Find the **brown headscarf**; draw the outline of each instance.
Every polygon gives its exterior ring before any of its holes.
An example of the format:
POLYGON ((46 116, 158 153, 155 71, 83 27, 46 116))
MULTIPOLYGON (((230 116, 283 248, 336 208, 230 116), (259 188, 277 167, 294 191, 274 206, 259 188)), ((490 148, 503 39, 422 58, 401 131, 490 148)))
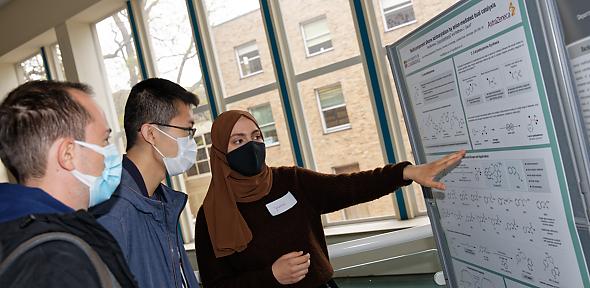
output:
POLYGON ((230 255, 244 250, 252 239, 252 233, 239 211, 236 202, 251 202, 259 200, 270 192, 272 181, 272 170, 265 164, 261 173, 251 177, 243 176, 230 168, 226 159, 227 149, 233 127, 241 117, 246 117, 258 125, 254 117, 248 112, 235 110, 231 110, 221 114, 213 123, 211 131, 212 145, 210 158, 212 178, 203 206, 209 233, 215 255, 217 258, 230 255))

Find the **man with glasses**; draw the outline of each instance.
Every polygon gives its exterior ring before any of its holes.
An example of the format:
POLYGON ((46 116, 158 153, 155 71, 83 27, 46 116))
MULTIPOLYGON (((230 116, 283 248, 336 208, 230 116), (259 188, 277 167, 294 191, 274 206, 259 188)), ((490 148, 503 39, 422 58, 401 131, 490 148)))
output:
POLYGON ((133 87, 125 106, 124 125, 127 141, 127 153, 123 159, 123 168, 121 183, 109 201, 97 207, 93 212, 98 217, 98 221, 111 232, 121 247, 132 272, 138 281, 140 287, 199 287, 183 244, 179 231, 179 218, 187 200, 186 194, 174 190, 161 183, 167 176, 175 176, 181 174, 193 166, 196 160, 196 144, 193 138, 195 133, 192 108, 197 106, 199 102, 197 96, 177 84, 164 79, 153 78, 142 81, 133 87))

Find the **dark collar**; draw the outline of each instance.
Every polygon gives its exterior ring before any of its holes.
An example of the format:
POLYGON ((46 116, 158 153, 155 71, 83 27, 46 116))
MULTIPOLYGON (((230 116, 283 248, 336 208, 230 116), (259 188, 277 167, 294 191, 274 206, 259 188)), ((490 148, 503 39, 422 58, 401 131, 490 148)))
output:
POLYGON ((146 186, 143 178, 139 170, 135 164, 124 154, 122 163, 123 167, 130 175, 136 184, 139 188, 141 193, 144 197, 150 198, 156 200, 163 201, 167 200, 163 196, 161 185, 158 186, 154 192, 154 194, 150 197, 146 186))
POLYGON ((141 194, 145 196, 145 197, 149 197, 149 195, 143 178, 139 170, 135 164, 125 155, 124 154, 122 163, 123 167, 130 175, 136 183, 140 190, 141 194))
POLYGON ((56 199, 41 189, 29 187, 18 184, 0 183, 0 222, 5 222, 31 214, 52 213, 67 213, 75 211, 56 199))

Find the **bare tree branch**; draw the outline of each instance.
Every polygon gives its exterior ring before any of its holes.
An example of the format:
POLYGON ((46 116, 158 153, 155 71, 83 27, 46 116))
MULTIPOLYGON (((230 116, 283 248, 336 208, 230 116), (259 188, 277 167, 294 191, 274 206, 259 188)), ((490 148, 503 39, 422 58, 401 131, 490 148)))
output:
MULTIPOLYGON (((117 13, 113 17, 114 21, 121 33, 123 39, 122 43, 124 48, 127 55, 136 55, 131 44, 132 42, 132 38, 127 28, 117 13)), ((132 85, 139 82, 137 69, 135 64, 127 61, 125 56, 123 56, 124 59, 128 68, 130 83, 128 84, 132 85)))
POLYGON ((189 57, 190 54, 193 47, 194 43, 193 41, 190 41, 190 44, 185 53, 180 64, 180 67, 177 76, 177 83, 180 83, 180 81, 184 67, 185 64, 187 60, 195 56, 197 54, 195 53, 189 57))

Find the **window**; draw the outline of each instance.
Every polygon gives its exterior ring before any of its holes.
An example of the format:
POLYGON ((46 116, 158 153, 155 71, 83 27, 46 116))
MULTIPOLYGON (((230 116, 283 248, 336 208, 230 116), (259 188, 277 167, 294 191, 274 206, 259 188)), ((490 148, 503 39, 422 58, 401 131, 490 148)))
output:
MULTIPOLYGON (((369 206, 365 203, 343 209, 339 211, 333 212, 328 214, 326 218, 327 218, 328 222, 342 221, 346 220, 362 218, 366 218, 370 216, 369 210, 369 206)), ((359 164, 357 163, 352 164, 338 167, 332 168, 334 174, 348 174, 358 172, 360 172, 359 164)))
POLYGON ((385 31, 390 31, 403 26, 416 22, 416 20, 411 0, 381 0, 382 10, 383 17, 385 25, 385 31))
MULTIPOLYGON (((211 178, 210 168, 210 159, 212 142, 211 137, 212 116, 209 105, 199 105, 199 107, 193 108, 193 117, 198 134, 194 137, 197 144, 197 152, 196 163, 190 169, 186 171, 185 177, 182 177, 185 185, 188 196, 188 205, 192 214, 191 218, 194 220, 199 209, 203 202, 209 186, 211 178)), ((194 222, 192 222, 189 226, 194 226, 194 222)))
MULTIPOLYGON (((289 50, 288 55, 292 61, 298 97, 304 117, 295 119, 307 130, 305 136, 309 141, 309 148, 315 171, 328 174, 343 172, 347 166, 350 171, 366 170, 383 167, 387 162, 382 152, 379 136, 379 127, 375 120, 375 111, 371 103, 371 96, 362 62, 361 50, 358 44, 355 21, 349 0, 309 0, 303 1, 279 0, 281 14, 279 18, 282 22, 289 50), (308 57, 320 48, 310 51, 315 46, 324 47, 324 51, 334 49, 333 53, 327 53, 325 57, 308 57), (349 124, 354 120, 354 125, 349 124)), ((323 216, 324 224, 328 226, 354 222, 372 221, 378 218, 391 218, 396 216, 395 203, 392 197, 383 197, 378 200, 356 207, 323 216)), ((281 146, 290 139, 281 137, 281 146)), ((281 127, 276 128, 281 134, 281 127)))
POLYGON ((153 55, 152 61, 155 65, 157 77, 167 79, 178 84, 199 96, 200 103, 204 103, 206 100, 199 60, 193 38, 193 34, 186 6, 186 1, 180 0, 144 0, 143 3, 143 13, 145 20, 151 51, 153 55))
MULTIPOLYGON (((333 212, 326 215, 326 219, 328 223, 359 219, 366 219, 388 215, 393 208, 392 198, 384 197, 374 201, 360 204, 343 209, 339 211, 333 212)), ((331 168, 334 174, 348 174, 362 171, 361 170, 358 163, 357 163, 331 168)))
POLYGON ((328 19, 324 16, 321 17, 302 24, 302 30, 307 56, 313 56, 333 49, 332 42, 327 20, 328 19))
POLYGON ((327 133, 338 131, 344 129, 350 128, 350 124, 346 108, 346 104, 342 93, 342 89, 340 84, 329 87, 317 89, 317 95, 320 107, 323 124, 324 132, 327 133))
POLYGON ((56 70, 56 76, 55 78, 62 81, 66 79, 65 74, 65 73, 61 51, 59 44, 55 44, 51 46, 51 52, 53 56, 53 60, 55 64, 56 70))
POLYGON ((254 116, 258 123, 263 135, 266 147, 277 145, 279 142, 274 119, 272 115, 271 105, 268 103, 249 109, 251 114, 254 116))
MULTIPOLYGON (((407 0, 380 0, 382 5, 373 5, 374 9, 373 14, 382 18, 383 27, 380 26, 380 33, 381 43, 375 43, 376 46, 383 47, 381 51, 385 51, 384 47, 397 41, 407 33, 406 29, 390 29, 390 27, 396 27, 395 23, 391 22, 392 25, 388 25, 385 15, 385 10, 391 14, 399 13, 401 11, 409 11, 411 21, 397 27, 405 27, 409 28, 413 26, 412 24, 418 22, 424 22, 434 17, 440 12, 450 7, 458 1, 452 0, 448 0, 429 3, 421 2, 415 2, 407 0), (412 11, 414 8, 421 13, 417 15, 412 11), (398 11, 395 9, 387 9, 393 6, 398 7, 398 11), (404 3, 403 5, 395 5, 404 3)), ((414 183, 405 188, 414 199, 415 205, 409 205, 408 211, 415 210, 414 216, 427 214, 426 205, 424 201, 424 196, 420 186, 414 183)), ((392 124, 399 125, 401 131, 407 131, 400 102, 397 96, 395 85, 391 85, 392 91, 389 92, 394 96, 390 100, 398 116, 391 119, 392 124)), ((413 154, 408 135, 407 133, 402 133, 401 139, 397 139, 400 153, 397 159, 405 159, 411 162, 414 162, 413 154)), ((387 69, 389 82, 393 84, 395 83, 391 69, 387 69)), ((406 204, 411 203, 409 200, 406 204)))
POLYGON ((47 76, 43 59, 41 53, 38 53, 33 56, 17 64, 17 69, 19 76, 20 80, 22 83, 35 80, 47 80, 47 76))
POLYGON ((140 81, 141 79, 133 36, 131 32, 127 10, 123 9, 95 24, 95 29, 100 48, 103 63, 106 76, 121 129, 123 127, 124 109, 131 87, 140 81))
POLYGON ((235 48, 241 77, 245 77, 257 74, 262 72, 262 66, 258 48, 255 41, 253 41, 235 48))
POLYGON ((212 146, 211 138, 211 134, 212 133, 208 132, 194 137, 197 144, 197 157, 195 165, 187 171, 187 175, 189 176, 202 175, 200 174, 210 173, 211 169, 210 166, 210 162, 211 144, 212 146))
MULTIPOLYGON (((216 69, 218 73, 223 96, 222 102, 225 106, 225 110, 242 110, 249 111, 257 120, 262 132, 267 147, 274 147, 267 150, 266 163, 270 166, 291 166, 295 164, 290 139, 288 133, 289 129, 285 117, 282 99, 279 92, 268 40, 258 0, 205 0, 203 4, 207 13, 207 22, 214 50, 216 69)), ((295 30, 300 29, 297 23, 295 30)))

